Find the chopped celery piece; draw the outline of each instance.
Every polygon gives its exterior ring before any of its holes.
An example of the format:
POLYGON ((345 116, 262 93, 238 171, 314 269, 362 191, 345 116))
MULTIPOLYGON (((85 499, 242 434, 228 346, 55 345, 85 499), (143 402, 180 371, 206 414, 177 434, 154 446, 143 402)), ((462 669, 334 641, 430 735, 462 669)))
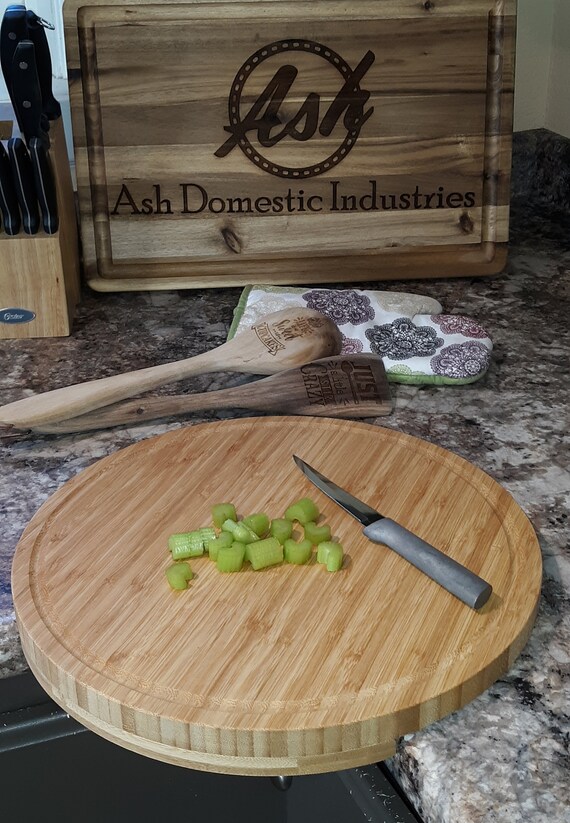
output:
POLYGON ((229 520, 237 521, 237 516, 235 506, 231 503, 221 503, 213 505, 211 510, 213 523, 217 528, 221 528, 224 521, 229 520))
POLYGON ((216 537, 216 532, 215 528, 211 527, 204 527, 199 529, 200 534, 203 540, 205 549, 208 541, 216 537))
POLYGON ((180 563, 176 563, 168 567, 165 572, 168 582, 172 589, 179 590, 183 590, 187 588, 188 582, 193 577, 193 573, 190 567, 187 563, 182 562, 180 563))
POLYGON ((309 498, 302 498, 287 508, 284 517, 288 520, 296 520, 304 525, 309 522, 315 522, 319 516, 319 510, 315 503, 309 498))
POLYGON ((312 545, 317 545, 325 541, 331 541, 331 530, 329 525, 327 524, 318 525, 312 521, 304 524, 304 535, 307 540, 311 541, 312 545))
POLYGON ((247 550, 247 554, 253 568, 257 570, 281 563, 283 560, 283 547, 276 537, 271 537, 249 544, 247 550))
POLYGON ((245 544, 234 541, 230 547, 223 547, 219 549, 217 557, 217 567, 220 572, 237 572, 241 570, 245 558, 246 548, 245 544))
POLYGON ((327 571, 337 571, 342 567, 343 559, 343 549, 340 543, 332 541, 325 541, 319 544, 317 552, 317 562, 326 565, 327 571))
POLYGON ((308 562, 312 554, 312 542, 306 538, 298 543, 292 539, 287 539, 284 543, 284 557, 286 562, 293 564, 304 564, 308 562))
POLYGON ((268 533, 270 521, 268 516, 264 513, 256 513, 243 518, 242 522, 255 532, 258 537, 263 537, 268 533))
POLYGON ((204 537, 201 529, 185 533, 177 533, 170 536, 168 540, 168 547, 171 552, 173 560, 179 560, 202 555, 204 551, 204 537))
POLYGON ((340 570, 343 564, 343 550, 339 543, 331 548, 327 556, 326 563, 327 572, 335 572, 340 570))
POLYGON ((222 531, 229 532, 233 537, 235 541, 243 543, 250 543, 259 539, 258 535, 242 521, 237 523, 229 519, 222 523, 222 531))
POLYGON ((221 532, 219 536, 207 541, 206 548, 211 559, 216 561, 219 549, 229 547, 233 542, 233 536, 228 532, 221 532))
POLYGON ((290 539, 292 535, 293 526, 291 521, 283 518, 277 518, 271 521, 270 532, 272 537, 274 537, 282 544, 284 544, 285 540, 290 539))

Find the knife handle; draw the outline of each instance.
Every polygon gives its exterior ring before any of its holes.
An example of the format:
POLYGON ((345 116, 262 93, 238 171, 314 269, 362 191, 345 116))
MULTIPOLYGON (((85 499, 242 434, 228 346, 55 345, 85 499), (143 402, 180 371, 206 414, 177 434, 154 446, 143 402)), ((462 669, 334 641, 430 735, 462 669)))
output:
POLYGON ((27 13, 25 5, 19 4, 14 4, 7 7, 3 15, 2 21, 0 25, 0 62, 4 78, 10 97, 13 103, 11 76, 13 56, 18 43, 22 40, 28 38, 27 17, 27 13))
POLYGON ((44 24, 35 12, 27 10, 27 19, 29 39, 33 42, 35 49, 37 70, 41 91, 43 112, 50 121, 59 118, 61 114, 61 106, 53 95, 52 86, 52 61, 44 24))
POLYGON ((474 609, 479 609, 487 602, 492 592, 491 585, 462 565, 389 518, 383 518, 366 527, 363 532, 366 537, 374 542, 386 545, 467 605, 474 609))
POLYGON ((33 136, 40 137, 48 149, 50 144, 49 136, 46 130, 50 125, 42 110, 42 101, 37 66, 35 48, 32 40, 22 40, 18 44, 14 52, 12 63, 12 87, 13 103, 21 131, 27 142, 33 136))
POLYGON ((40 223, 38 206, 36 196, 31 161, 24 143, 20 138, 11 138, 8 142, 8 153, 10 160, 13 181, 22 216, 23 229, 26 234, 32 235, 38 232, 40 223))
POLYGON ((19 233, 21 225, 20 213, 12 176, 8 155, 2 143, 0 141, 0 212, 5 233, 10 236, 14 236, 19 233))
POLYGON ((51 235, 57 232, 59 222, 58 218, 57 201, 54 179, 50 159, 43 142, 40 138, 32 137, 29 143, 29 148, 33 171, 36 193, 42 214, 42 222, 45 233, 51 235))

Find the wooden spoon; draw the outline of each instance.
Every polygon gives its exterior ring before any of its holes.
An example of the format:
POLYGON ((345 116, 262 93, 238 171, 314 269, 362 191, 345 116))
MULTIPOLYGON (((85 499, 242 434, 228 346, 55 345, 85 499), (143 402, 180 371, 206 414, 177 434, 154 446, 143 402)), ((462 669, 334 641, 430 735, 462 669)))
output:
POLYGON ((29 397, 0 407, 0 422, 26 428, 41 424, 65 420, 169 383, 207 372, 233 371, 257 374, 272 374, 301 365, 314 359, 341 353, 342 336, 332 320, 313 310, 306 308, 287 308, 261 318, 249 329, 214 349, 190 358, 69 386, 29 397))
POLYGON ((121 402, 92 412, 51 424, 41 424, 33 427, 34 432, 51 433, 78 432, 146 421, 177 414, 209 409, 237 408, 302 415, 355 418, 388 415, 392 409, 390 391, 381 357, 370 354, 348 356, 337 356, 317 360, 297 368, 240 386, 215 391, 192 394, 145 398, 121 402))

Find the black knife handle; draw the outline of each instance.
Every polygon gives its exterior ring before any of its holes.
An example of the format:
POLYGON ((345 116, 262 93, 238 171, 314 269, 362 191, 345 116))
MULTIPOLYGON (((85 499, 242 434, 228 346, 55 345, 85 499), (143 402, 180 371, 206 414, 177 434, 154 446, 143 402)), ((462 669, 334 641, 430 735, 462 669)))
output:
POLYGON ((19 42, 13 55, 12 75, 12 85, 13 101, 20 129, 27 142, 34 136, 42 139, 47 148, 49 148, 49 137, 44 128, 48 124, 47 117, 44 123, 40 85, 36 63, 35 47, 31 40, 24 40, 19 42))
POLYGON ((40 83, 43 111, 49 120, 55 120, 61 116, 61 106, 53 95, 52 86, 52 61, 44 23, 35 12, 27 10, 27 19, 29 38, 33 43, 35 48, 37 70, 40 83))
POLYGON ((490 584, 453 559, 389 518, 383 518, 365 527, 363 534, 374 542, 386 545, 467 605, 474 609, 479 609, 486 603, 493 591, 490 584))
POLYGON ((35 189, 32 164, 24 142, 19 138, 11 138, 8 142, 8 151, 12 172, 12 176, 22 218, 23 227, 26 234, 32 235, 38 232, 40 224, 39 212, 35 189))
POLYGON ((55 234, 58 229, 59 222, 58 218, 57 199, 53 173, 50 159, 43 142, 39 138, 33 137, 29 143, 29 150, 32 163, 36 193, 41 208, 43 228, 46 234, 55 234))
POLYGON ((13 4, 7 7, 3 15, 0 27, 0 62, 4 79, 13 104, 12 87, 12 74, 13 56, 19 42, 28 38, 27 11, 25 6, 13 4))
POLYGON ((0 209, 4 230, 7 235, 13 236, 19 233, 21 226, 21 222, 19 208, 16 194, 13 182, 9 158, 3 144, 0 141, 0 209))
POLYGON ((2 214, 2 221, 5 233, 12 236, 19 233, 22 223, 20 216, 20 210, 12 176, 12 170, 10 167, 10 160, 3 143, 0 143, 0 211, 2 214))

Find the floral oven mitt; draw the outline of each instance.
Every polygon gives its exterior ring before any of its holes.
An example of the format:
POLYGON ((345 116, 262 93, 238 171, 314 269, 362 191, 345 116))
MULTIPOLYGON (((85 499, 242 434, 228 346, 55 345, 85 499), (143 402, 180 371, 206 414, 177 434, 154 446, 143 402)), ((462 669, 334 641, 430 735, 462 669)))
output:
POLYGON ((350 289, 311 289, 265 286, 247 286, 234 312, 234 318, 228 337, 232 337, 245 328, 251 327, 261 316, 289 306, 302 306, 314 309, 331 318, 340 329, 343 339, 342 354, 371 352, 382 357, 389 381, 414 384, 459 385, 474 382, 485 374, 489 365, 492 348, 492 342, 487 333, 477 322, 465 316, 442 314, 442 307, 436 300, 420 295, 350 289))

